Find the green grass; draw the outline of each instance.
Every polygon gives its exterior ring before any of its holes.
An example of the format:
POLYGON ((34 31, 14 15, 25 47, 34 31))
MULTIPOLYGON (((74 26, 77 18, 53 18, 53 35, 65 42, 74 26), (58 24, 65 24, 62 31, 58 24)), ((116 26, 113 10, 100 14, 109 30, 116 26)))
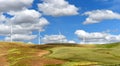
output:
POLYGON ((120 43, 113 43, 109 44, 104 44, 98 45, 100 44, 96 45, 96 47, 103 48, 120 48, 120 43))
POLYGON ((44 56, 44 58, 51 59, 56 59, 65 61, 66 62, 62 64, 58 64, 48 65, 46 63, 46 66, 83 66, 81 65, 86 66, 94 65, 111 66, 120 66, 120 43, 105 44, 99 45, 98 44, 86 45, 73 44, 65 43, 59 43, 61 44, 57 43, 52 44, 38 45, 34 45, 30 44, 18 43, 1 42, 0 44, 1 54, 5 52, 3 51, 6 51, 6 56, 8 61, 10 65, 8 66, 32 66, 29 64, 35 60, 35 62, 38 61, 40 57, 37 57, 33 54, 35 54, 40 50, 48 50, 52 53, 50 53, 44 56), (1 49, 3 48, 4 50, 1 49))
POLYGON ((9 66, 30 66, 29 62, 28 64, 29 59, 35 59, 33 58, 33 54, 34 54, 38 51, 40 50, 32 48, 28 47, 32 45, 29 44, 25 45, 24 43, 20 43, 14 42, 13 43, 7 42, 0 42, 0 46, 2 50, 2 48, 5 49, 0 51, 6 51, 5 55, 6 53, 5 57, 6 56, 8 63, 9 61, 9 66), (23 61, 28 60, 25 62, 23 61))
POLYGON ((58 48, 54 48, 50 49, 52 52, 53 53, 49 55, 46 57, 60 59, 73 62, 80 62, 84 61, 91 62, 96 62, 100 64, 120 64, 120 51, 119 53, 120 49, 114 48, 92 48, 78 47, 60 47, 58 48))
POLYGON ((63 64, 50 65, 45 65, 48 66, 91 66, 89 65, 93 66, 91 65, 97 65, 99 63, 95 62, 67 62, 63 64))
MULTIPOLYGON (((10 61, 10 66, 20 66, 19 63, 20 62, 26 59, 32 58, 34 56, 32 56, 35 52, 35 50, 30 48, 20 47, 18 48, 12 48, 8 50, 8 52, 7 56, 9 63, 10 61)), ((24 62, 24 66, 25 65, 31 66, 29 64, 24 62)))

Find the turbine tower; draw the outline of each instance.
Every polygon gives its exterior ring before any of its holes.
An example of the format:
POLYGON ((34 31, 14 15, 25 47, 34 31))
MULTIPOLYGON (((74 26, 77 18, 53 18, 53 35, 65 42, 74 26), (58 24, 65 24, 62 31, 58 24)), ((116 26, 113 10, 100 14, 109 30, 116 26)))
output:
POLYGON ((39 30, 38 35, 38 43, 41 44, 41 32, 39 30))
POLYGON ((13 42, 12 36, 13 34, 13 26, 11 21, 10 33, 10 41, 13 42))
POLYGON ((86 41, 85 37, 83 37, 83 43, 87 42, 86 41))
POLYGON ((59 33, 60 43, 62 43, 61 35, 62 35, 60 30, 59 33))

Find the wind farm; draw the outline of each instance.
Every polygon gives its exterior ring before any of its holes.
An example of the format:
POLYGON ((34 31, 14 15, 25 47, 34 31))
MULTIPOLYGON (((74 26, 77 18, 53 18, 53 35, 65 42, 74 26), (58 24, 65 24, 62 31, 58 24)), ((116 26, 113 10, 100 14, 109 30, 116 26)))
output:
POLYGON ((0 66, 120 66, 120 7, 119 9, 120 4, 120 0, 0 0, 0 66))

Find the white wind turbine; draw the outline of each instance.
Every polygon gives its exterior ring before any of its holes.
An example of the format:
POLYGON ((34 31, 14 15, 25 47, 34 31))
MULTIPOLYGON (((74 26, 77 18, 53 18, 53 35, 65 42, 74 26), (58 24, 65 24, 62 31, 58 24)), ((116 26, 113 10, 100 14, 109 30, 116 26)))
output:
POLYGON ((11 21, 10 24, 10 41, 13 42, 12 36, 13 34, 13 26, 11 21))
POLYGON ((41 37, 41 31, 39 29, 38 34, 38 43, 41 44, 41 39, 42 35, 41 37))
POLYGON ((86 41, 85 35, 83 38, 83 43, 87 42, 86 41))
POLYGON ((60 43, 62 43, 61 35, 62 35, 60 30, 59 33, 60 43))

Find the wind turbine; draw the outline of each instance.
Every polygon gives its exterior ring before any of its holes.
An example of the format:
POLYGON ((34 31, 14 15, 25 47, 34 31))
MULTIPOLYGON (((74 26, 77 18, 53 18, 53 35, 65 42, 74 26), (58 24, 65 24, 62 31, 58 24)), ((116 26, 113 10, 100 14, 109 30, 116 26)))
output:
POLYGON ((12 22, 9 23, 11 23, 10 27, 11 25, 10 30, 10 41, 13 42, 12 36, 13 34, 13 27, 12 22))
POLYGON ((61 35, 62 35, 60 30, 59 33, 60 43, 62 43, 61 35))
POLYGON ((87 42, 86 41, 85 37, 83 37, 83 43, 87 42))
POLYGON ((41 44, 41 31, 39 29, 38 34, 38 43, 41 44))

